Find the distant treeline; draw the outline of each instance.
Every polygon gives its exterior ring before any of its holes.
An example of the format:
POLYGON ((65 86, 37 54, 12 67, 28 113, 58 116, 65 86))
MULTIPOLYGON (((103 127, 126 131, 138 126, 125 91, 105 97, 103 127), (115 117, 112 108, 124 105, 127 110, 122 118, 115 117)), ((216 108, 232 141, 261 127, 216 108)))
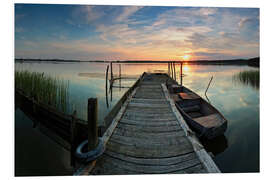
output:
MULTIPOLYGON (((182 61, 184 63, 194 64, 207 65, 247 65, 252 66, 259 67, 259 57, 255 57, 257 58, 246 59, 242 59, 222 60, 204 60, 186 61, 182 61)), ((181 61, 170 61, 166 60, 165 61, 145 60, 140 60, 142 61, 136 60, 123 60, 119 61, 111 60, 113 61, 97 60, 86 61, 78 60, 74 60, 54 59, 28 59, 16 58, 15 61, 33 61, 38 62, 36 61, 49 62, 91 62, 106 63, 110 62, 119 63, 163 63, 174 62, 176 63, 181 61)))
POLYGON ((255 57, 257 58, 252 58, 248 60, 248 64, 249 66, 260 67, 260 57, 255 57))

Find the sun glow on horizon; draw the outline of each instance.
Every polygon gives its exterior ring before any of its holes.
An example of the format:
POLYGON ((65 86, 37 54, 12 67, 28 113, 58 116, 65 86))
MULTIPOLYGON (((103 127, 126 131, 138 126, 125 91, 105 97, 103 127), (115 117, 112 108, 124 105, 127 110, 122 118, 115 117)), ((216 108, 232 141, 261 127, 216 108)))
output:
POLYGON ((186 55, 182 56, 183 60, 189 60, 191 56, 192 55, 186 55))

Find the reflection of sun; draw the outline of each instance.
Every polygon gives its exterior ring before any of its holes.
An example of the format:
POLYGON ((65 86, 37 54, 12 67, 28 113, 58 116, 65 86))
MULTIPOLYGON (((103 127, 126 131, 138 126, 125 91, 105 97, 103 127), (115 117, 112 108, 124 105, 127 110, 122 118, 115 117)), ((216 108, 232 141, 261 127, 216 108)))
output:
POLYGON ((189 60, 190 56, 191 55, 184 55, 183 58, 185 60, 189 60))
POLYGON ((183 70, 184 72, 188 72, 190 68, 189 67, 188 65, 183 65, 183 70))

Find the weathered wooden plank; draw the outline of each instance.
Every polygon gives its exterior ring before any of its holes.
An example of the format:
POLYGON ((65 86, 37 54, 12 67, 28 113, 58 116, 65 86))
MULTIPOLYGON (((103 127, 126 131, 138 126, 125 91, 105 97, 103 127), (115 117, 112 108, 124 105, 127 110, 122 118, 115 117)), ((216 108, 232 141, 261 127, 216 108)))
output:
POLYGON ((179 125, 178 121, 175 119, 168 121, 164 120, 160 121, 146 120, 134 120, 122 118, 121 121, 121 122, 132 125, 147 126, 174 126, 179 125))
POLYGON ((166 88, 165 84, 162 84, 162 86, 164 93, 165 97, 169 102, 171 106, 173 113, 174 111, 175 116, 177 119, 180 125, 185 132, 187 137, 188 133, 188 132, 192 132, 188 125, 186 123, 181 115, 178 111, 176 107, 174 102, 173 101, 170 97, 167 87, 166 88))
POLYGON ((161 99, 146 99, 132 98, 131 101, 133 103, 144 103, 159 104, 169 104, 167 100, 161 99))
POLYGON ((127 112, 143 113, 156 114, 171 113, 172 113, 172 110, 168 108, 151 108, 147 107, 143 108, 133 107, 129 107, 127 110, 127 112))
POLYGON ((95 167, 91 172, 92 175, 125 175, 136 174, 138 173, 134 171, 130 171, 116 166, 112 166, 112 164, 107 162, 106 160, 107 156, 102 156, 97 162, 95 167))
POLYGON ((122 113, 120 118, 115 125, 114 129, 111 133, 106 145, 106 150, 103 156, 98 160, 97 165, 93 172, 95 174, 138 174, 147 173, 151 174, 158 173, 191 173, 218 172, 213 165, 204 162, 202 160, 209 161, 208 156, 202 150, 204 150, 184 121, 181 115, 176 108, 164 84, 168 78, 168 75, 158 74, 148 74, 146 73, 139 85, 136 93, 127 103, 127 108, 122 113))
POLYGON ((132 119, 136 118, 134 119, 139 118, 144 118, 148 119, 146 118, 156 119, 171 118, 175 118, 175 115, 171 113, 164 113, 160 114, 159 112, 159 114, 155 113, 145 113, 139 112, 141 113, 135 113, 137 112, 127 110, 124 115, 123 117, 126 118, 130 119, 131 117, 132 119))
POLYGON ((187 114, 189 112, 200 111, 200 106, 198 105, 193 105, 195 106, 190 106, 182 108, 184 112, 185 111, 187 114))
MULTIPOLYGON (((102 142, 103 140, 104 144, 106 144, 113 132, 118 123, 118 122, 121 118, 126 110, 126 108, 128 104, 129 100, 126 100, 126 101, 122 107, 121 108, 117 115, 113 120, 111 125, 110 126, 106 131, 102 137, 102 142)), ((130 99, 136 92, 137 88, 135 88, 133 92, 131 94, 128 99, 130 99)))
POLYGON ((212 159, 209 155, 205 150, 206 149, 200 149, 202 150, 195 151, 198 156, 200 160, 203 164, 207 170, 207 172, 212 173, 219 173, 221 172, 212 159))
POLYGON ((115 142, 111 140, 107 143, 107 147, 106 148, 111 151, 119 153, 130 156, 146 158, 164 158, 168 157, 177 156, 193 152, 193 149, 190 143, 184 143, 180 146, 178 145, 166 146, 150 147, 152 146, 144 147, 139 147, 126 145, 115 142))
POLYGON ((151 107, 152 108, 169 108, 169 104, 167 103, 158 103, 160 104, 146 103, 147 102, 143 103, 138 103, 130 102, 128 106, 130 107, 145 108, 151 107))
POLYGON ((133 96, 136 98, 140 98, 153 99, 159 99, 164 97, 162 96, 154 96, 150 97, 149 95, 144 94, 141 94, 133 96))
POLYGON ((130 146, 141 147, 143 148, 144 147, 148 148, 150 146, 153 148, 162 148, 162 146, 169 146, 180 145, 180 146, 185 143, 189 143, 188 139, 186 137, 180 136, 178 137, 176 136, 170 139, 162 137, 155 137, 150 140, 150 139, 141 138, 133 137, 127 137, 116 134, 113 134, 111 137, 110 141, 113 141, 118 143, 130 146))
POLYGON ((157 94, 162 93, 162 89, 160 88, 154 88, 140 87, 139 91, 137 92, 140 93, 146 93, 150 94, 153 93, 157 94))
POLYGON ((208 173, 207 171, 202 164, 200 164, 193 166, 179 171, 175 171, 170 173, 171 174, 184 174, 199 173, 208 173))
POLYGON ((113 166, 117 166, 118 168, 125 169, 129 171, 136 171, 137 173, 150 174, 159 174, 168 173, 185 169, 199 164, 200 163, 198 159, 193 159, 176 164, 172 165, 163 166, 153 165, 144 165, 136 164, 110 157, 110 156, 105 155, 106 157, 106 163, 110 163, 113 166))
POLYGON ((143 132, 133 131, 117 128, 116 128, 113 134, 116 134, 121 135, 126 137, 130 137, 143 138, 150 140, 156 137, 157 138, 161 137, 168 138, 180 137, 185 135, 185 132, 182 130, 173 131, 167 132, 160 132, 156 133, 152 132, 143 132))
POLYGON ((190 117, 195 118, 201 117, 204 115, 202 113, 198 112, 191 112, 187 113, 190 117))
POLYGON ((191 143, 193 148, 201 162, 208 172, 215 173, 220 173, 220 171, 211 158, 207 153, 199 141, 195 136, 193 132, 186 123, 183 118, 180 114, 175 105, 172 99, 169 98, 169 94, 167 89, 165 85, 163 84, 162 83, 162 87, 166 98, 170 103, 173 111, 175 115, 181 126, 186 133, 186 135, 191 143))
POLYGON ((141 122, 145 123, 143 122, 150 123, 160 123, 165 122, 176 121, 176 118, 174 117, 167 117, 169 118, 163 117, 158 117, 152 118, 154 117, 149 117, 133 116, 123 116, 122 120, 125 121, 125 120, 130 121, 134 121, 138 122, 137 121, 141 122))
POLYGON ((179 163, 197 158, 196 154, 194 152, 192 153, 188 153, 180 156, 165 158, 140 158, 129 156, 124 155, 120 153, 116 153, 108 150, 108 151, 105 152, 105 154, 114 158, 115 158, 133 163, 145 165, 163 165, 163 166, 176 164, 179 163))
POLYGON ((165 115, 163 114, 170 114, 173 112, 170 110, 160 110, 156 111, 158 110, 146 109, 141 109, 141 110, 137 108, 138 109, 134 108, 128 108, 126 112, 127 113, 140 114, 138 115, 145 116, 158 116, 163 115, 164 118, 165 115))
POLYGON ((138 98, 154 99, 159 99, 164 98, 164 94, 160 93, 135 93, 137 94, 133 97, 138 98))
POLYGON ((173 126, 165 126, 161 127, 163 126, 153 127, 155 126, 150 127, 135 125, 126 124, 121 122, 119 122, 117 126, 117 128, 125 129, 128 130, 132 131, 147 132, 168 132, 172 131, 181 130, 180 126, 179 125, 173 126))

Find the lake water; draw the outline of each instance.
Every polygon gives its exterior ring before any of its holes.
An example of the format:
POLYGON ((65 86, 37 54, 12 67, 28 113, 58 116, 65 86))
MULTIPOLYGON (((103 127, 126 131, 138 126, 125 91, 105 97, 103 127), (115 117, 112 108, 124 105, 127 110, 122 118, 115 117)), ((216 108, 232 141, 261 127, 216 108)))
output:
MULTIPOLYGON (((228 121, 228 127, 223 137, 221 137, 212 142, 203 142, 207 150, 214 154, 214 160, 222 172, 259 172, 259 89, 255 88, 234 80, 233 76, 241 71, 256 69, 248 66, 229 66, 207 65, 183 65, 183 74, 184 72, 183 84, 206 99, 221 112, 228 121), (213 80, 208 90, 206 98, 204 92, 211 77, 213 75, 213 80)), ((76 108, 79 118, 86 119, 87 115, 87 99, 91 97, 98 97, 98 109, 99 125, 103 124, 103 119, 115 104, 128 89, 115 87, 106 99, 105 78, 105 73, 107 64, 101 63, 90 63, 86 62, 80 63, 35 63, 25 62, 23 63, 15 63, 15 70, 25 70, 40 72, 65 79, 69 81, 70 101, 70 112, 76 108)), ((68 175, 72 173, 72 169, 69 165, 69 153, 60 146, 43 135, 38 128, 32 128, 31 120, 29 120, 18 108, 15 112, 15 169, 17 175, 68 175), (37 161, 37 157, 41 154, 44 156, 37 161)), ((123 77, 130 77, 121 81, 121 86, 130 87, 143 72, 152 72, 156 70, 162 70, 167 71, 167 64, 121 64, 121 73, 123 77)), ((119 65, 114 63, 113 68, 114 75, 118 77, 119 69, 119 65)), ((179 66, 176 66, 177 74, 179 74, 179 66)), ((114 85, 119 86, 118 80, 114 85)), ((179 83, 179 77, 177 79, 179 83)))

